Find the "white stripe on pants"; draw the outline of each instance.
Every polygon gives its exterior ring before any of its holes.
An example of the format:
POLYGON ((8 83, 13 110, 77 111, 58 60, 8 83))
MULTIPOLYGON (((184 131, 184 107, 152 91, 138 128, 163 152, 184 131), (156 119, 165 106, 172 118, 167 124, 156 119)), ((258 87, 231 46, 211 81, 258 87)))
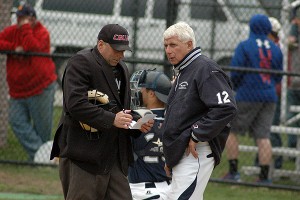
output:
POLYGON ((168 199, 171 200, 179 199, 184 200, 203 200, 203 194, 208 182, 213 170, 214 166, 214 157, 207 158, 207 155, 211 154, 212 152, 208 142, 199 142, 196 147, 198 154, 198 159, 194 158, 190 153, 187 157, 185 153, 182 158, 178 164, 172 169, 172 178, 171 187, 168 193, 168 199))
POLYGON ((134 200, 150 199, 152 196, 156 196, 159 195, 160 197, 156 199, 161 200, 166 200, 166 192, 169 190, 170 186, 166 181, 163 182, 154 182, 155 186, 155 188, 145 188, 145 182, 137 183, 130 183, 131 192, 134 200))

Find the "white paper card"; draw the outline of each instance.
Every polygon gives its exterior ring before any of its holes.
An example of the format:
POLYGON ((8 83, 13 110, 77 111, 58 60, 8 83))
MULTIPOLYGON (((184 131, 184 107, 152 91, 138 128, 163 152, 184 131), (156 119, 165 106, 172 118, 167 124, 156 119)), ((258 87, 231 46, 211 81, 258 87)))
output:
POLYGON ((152 119, 153 119, 158 115, 154 114, 146 114, 145 116, 141 118, 138 122, 132 121, 132 122, 129 127, 131 129, 141 129, 142 124, 146 123, 147 122, 152 119))

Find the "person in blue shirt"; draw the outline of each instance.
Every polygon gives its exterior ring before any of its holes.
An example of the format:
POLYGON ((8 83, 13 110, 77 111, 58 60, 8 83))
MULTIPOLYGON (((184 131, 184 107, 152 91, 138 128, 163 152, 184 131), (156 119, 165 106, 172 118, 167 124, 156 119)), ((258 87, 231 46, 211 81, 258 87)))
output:
POLYGON ((160 129, 161 125, 164 120, 165 104, 168 95, 172 85, 170 80, 164 73, 153 70, 141 70, 133 74, 131 78, 131 83, 133 94, 141 94, 134 97, 141 97, 139 98, 133 98, 136 100, 133 106, 142 106, 146 109, 138 109, 133 111, 143 116, 148 113, 152 113, 157 115, 154 120, 154 124, 151 130, 145 134, 141 134, 139 137, 132 139, 134 153, 135 155, 135 161, 132 167, 130 167, 128 177, 130 184, 132 195, 134 200, 147 199, 166 199, 166 191, 169 189, 170 179, 166 174, 164 169, 165 163, 163 152, 162 133, 160 129))
MULTIPOLYGON (((278 98, 276 92, 276 84, 281 82, 281 76, 268 73, 256 73, 236 71, 232 71, 231 75, 231 79, 234 85, 234 89, 236 93, 236 100, 238 108, 238 112, 237 117, 231 122, 232 128, 226 144, 227 158, 229 161, 229 172, 222 178, 238 181, 240 180, 240 175, 238 171, 238 146, 239 144, 237 134, 244 134, 247 132, 255 139, 258 149, 259 164, 261 169, 257 182, 264 183, 272 183, 268 176, 270 163, 272 158, 272 146, 270 140, 270 130, 272 123, 278 98)), ((250 20, 250 34, 248 39, 239 43, 232 59, 231 66, 238 68, 241 67, 252 69, 277 70, 282 70, 283 66, 283 56, 279 47, 267 37, 271 32, 272 28, 271 24, 267 16, 260 14, 255 14, 250 20)))
MULTIPOLYGON (((272 29, 271 33, 268 34, 268 36, 274 43, 280 47, 280 41, 279 32, 281 28, 281 24, 280 23, 277 19, 273 17, 269 17, 272 27, 272 29)), ((273 121, 272 125, 279 125, 280 123, 281 97, 280 99, 281 93, 281 82, 278 82, 276 86, 276 91, 278 96, 278 100, 276 106, 275 115, 274 113, 273 121)), ((282 145, 282 139, 280 134, 279 133, 271 132, 270 138, 272 146, 273 147, 281 147, 282 145)), ((283 157, 281 156, 274 156, 274 168, 279 169, 282 167, 283 157)), ((258 156, 256 155, 255 161, 255 165, 259 166, 258 165, 258 156)))

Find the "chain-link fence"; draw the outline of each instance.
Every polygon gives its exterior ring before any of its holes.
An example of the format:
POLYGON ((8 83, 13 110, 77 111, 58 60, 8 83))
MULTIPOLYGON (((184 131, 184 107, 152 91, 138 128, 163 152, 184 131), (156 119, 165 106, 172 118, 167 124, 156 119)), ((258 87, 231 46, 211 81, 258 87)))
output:
MULTIPOLYGON (((16 56, 37 56, 50 57, 54 60, 58 77, 55 93, 55 97, 53 109, 53 120, 52 139, 60 117, 62 101, 62 93, 60 89, 61 79, 65 66, 69 57, 79 50, 96 45, 98 33, 102 26, 109 23, 117 23, 129 30, 132 52, 126 52, 125 59, 131 73, 139 69, 156 68, 171 76, 171 66, 165 59, 162 35, 166 27, 177 21, 187 21, 195 32, 197 46, 201 47, 202 53, 218 62, 228 74, 234 71, 245 75, 256 74, 267 76, 283 76, 282 80, 278 86, 281 91, 275 114, 271 137, 273 148, 272 164, 269 173, 275 184, 292 188, 299 186, 300 174, 300 141, 296 137, 300 135, 299 120, 300 89, 292 82, 299 77, 296 70, 298 66, 297 62, 299 52, 298 48, 288 49, 288 37, 291 26, 290 18, 291 6, 291 1, 285 0, 169 0, 162 1, 158 0, 88 0, 84 1, 74 0, 27 0, 34 8, 38 19, 49 30, 51 42, 51 54, 34 52, 28 53, 16 52, 12 49, 6 49, 2 47, 0 42, 1 52, 0 61, 1 101, 0 120, 1 125, 0 134, 0 162, 9 162, 35 164, 45 163, 49 164, 49 150, 52 141, 45 143, 36 154, 36 160, 28 160, 28 156, 19 142, 8 123, 8 94, 5 79, 6 54, 16 56), (283 53, 284 72, 273 71, 266 69, 233 68, 229 66, 235 49, 239 43, 249 37, 249 20, 256 13, 266 14, 279 20, 281 24, 280 39, 280 47, 283 53), (281 159, 281 167, 276 166, 277 159, 281 159)), ((259 151, 253 138, 247 135, 239 138, 240 142, 239 168, 242 178, 245 182, 252 182, 253 178, 258 174, 260 169, 257 165, 256 156, 259 151)), ((9 1, 4 2, 1 8, 1 19, 0 29, 17 22, 15 13, 20 2, 18 0, 14 0, 13 4, 9 1)), ((213 174, 213 179, 218 181, 229 170, 225 152, 222 161, 213 174)), ((267 111, 272 119, 273 114, 267 111)), ((254 82, 252 89, 256 87, 254 82)), ((248 93, 250 98, 252 93, 248 93)))

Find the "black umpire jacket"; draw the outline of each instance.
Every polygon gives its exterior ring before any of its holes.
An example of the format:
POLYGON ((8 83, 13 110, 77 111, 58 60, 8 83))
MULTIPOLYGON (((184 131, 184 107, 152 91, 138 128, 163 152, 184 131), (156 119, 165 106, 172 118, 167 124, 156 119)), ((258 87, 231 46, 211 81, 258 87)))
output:
POLYGON ((109 172, 115 162, 120 161, 123 173, 127 176, 129 163, 133 162, 133 158, 130 135, 137 136, 141 131, 121 129, 113 126, 115 114, 123 109, 130 109, 130 95, 129 74, 126 66, 122 61, 117 65, 121 68, 122 76, 121 91, 119 95, 117 86, 112 68, 103 58, 96 47, 91 49, 86 49, 79 52, 69 60, 64 74, 63 83, 63 111, 60 122, 56 131, 50 159, 57 157, 65 157, 70 159, 82 169, 94 174, 105 174, 109 172), (110 106, 102 107, 94 104, 88 101, 87 92, 94 89, 108 95, 110 102, 115 102, 110 106), (95 133, 86 132, 80 125, 79 121, 89 125, 99 131, 95 133))

